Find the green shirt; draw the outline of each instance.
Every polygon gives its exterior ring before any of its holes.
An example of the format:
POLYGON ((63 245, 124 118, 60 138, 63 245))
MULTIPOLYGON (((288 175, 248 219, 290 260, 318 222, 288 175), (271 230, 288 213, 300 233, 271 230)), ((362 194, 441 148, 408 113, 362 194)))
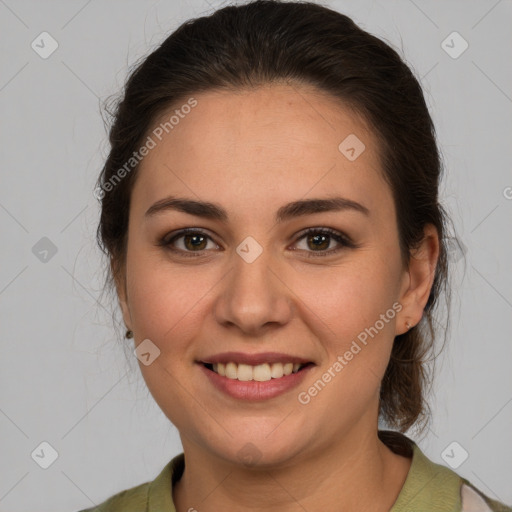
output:
MULTIPOLYGON (((389 431, 379 431, 379 437, 394 452, 412 458, 411 466, 401 491, 390 512, 512 512, 512 508, 507 506, 484 495, 468 481, 447 467, 430 461, 422 452, 415 442, 401 433, 389 431)), ((176 512, 172 497, 172 487, 182 476, 185 465, 184 453, 181 453, 170 460, 157 477, 152 481, 141 484, 116 494, 97 506, 79 512, 176 512)))

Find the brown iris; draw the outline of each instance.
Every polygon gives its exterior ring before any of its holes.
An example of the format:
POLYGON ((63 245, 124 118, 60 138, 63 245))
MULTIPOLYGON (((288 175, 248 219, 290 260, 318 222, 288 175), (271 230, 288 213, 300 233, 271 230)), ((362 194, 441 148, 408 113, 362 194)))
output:
POLYGON ((190 234, 183 236, 184 242, 185 247, 189 250, 199 249, 200 251, 206 247, 200 244, 207 244, 207 237, 203 235, 199 234, 190 234), (191 245, 188 245, 189 240, 191 243, 191 245))
POLYGON ((312 241, 314 241, 314 245, 312 246, 316 249, 324 249, 328 248, 329 244, 330 237, 327 235, 321 234, 317 234, 315 235, 311 235, 307 236, 308 244, 312 241), (317 243, 317 241, 320 241, 320 244, 317 243))

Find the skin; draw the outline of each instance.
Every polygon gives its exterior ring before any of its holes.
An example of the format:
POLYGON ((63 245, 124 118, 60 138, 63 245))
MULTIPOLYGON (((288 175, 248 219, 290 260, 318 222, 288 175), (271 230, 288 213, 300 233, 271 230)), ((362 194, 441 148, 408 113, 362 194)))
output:
MULTIPOLYGON (((161 350, 160 356, 149 366, 139 364, 147 386, 164 413, 179 430, 186 458, 185 473, 172 492, 178 510, 218 511, 389 510, 399 494, 410 467, 410 459, 395 454, 377 438, 379 386, 389 360, 394 337, 420 321, 432 284, 439 251, 439 238, 433 225, 425 227, 425 239, 405 269, 400 257, 395 210, 391 191, 381 175, 377 138, 365 122, 337 100, 310 87, 276 84, 238 92, 215 91, 194 95, 199 104, 144 158, 132 193, 126 262, 123 278, 116 283, 125 323, 134 333, 135 345, 148 338, 161 350), (275 351, 306 358, 316 364, 300 387, 263 402, 246 402, 226 396, 212 386, 195 360, 226 351, 254 353, 275 351), (403 309, 306 406, 298 402, 297 394, 312 385, 350 346, 359 333, 376 322, 397 301, 403 309), (321 212, 275 224, 274 213, 286 203, 304 198, 326 198, 337 194, 367 206, 369 217, 355 211, 321 212), (171 210, 145 219, 145 212, 153 203, 169 195, 219 203, 230 215, 226 223, 171 210), (200 228, 208 234, 199 257, 186 257, 157 244, 160 239, 183 228, 200 228), (355 248, 341 247, 333 238, 322 250, 341 248, 336 254, 307 258, 307 253, 318 253, 314 245, 296 234, 309 227, 338 230, 359 245, 355 248), (356 134, 367 148, 355 161, 349 161, 337 147, 350 134, 356 134), (261 245, 263 253, 250 265, 237 254, 236 247, 249 235, 261 245), (249 442, 256 446, 260 457, 253 467, 244 466, 238 453, 249 442)), ((195 251, 182 237, 174 242, 176 250, 195 251)))

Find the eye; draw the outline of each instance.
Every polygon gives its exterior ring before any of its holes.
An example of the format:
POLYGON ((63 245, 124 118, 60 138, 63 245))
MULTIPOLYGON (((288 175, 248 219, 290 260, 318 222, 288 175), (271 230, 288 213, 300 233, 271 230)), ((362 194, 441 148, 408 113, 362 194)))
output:
POLYGON ((304 240, 305 242, 306 248, 300 248, 301 251, 306 251, 308 257, 323 257, 332 255, 339 252, 344 248, 355 248, 356 246, 347 236, 339 232, 329 228, 310 228, 300 236, 297 242, 304 240), (327 250, 333 240, 338 244, 337 248, 327 250), (312 246, 313 250, 309 250, 312 246))
MULTIPOLYGON (((183 230, 182 230, 170 238, 168 235, 159 241, 158 245, 165 247, 174 252, 179 252, 182 256, 191 257, 201 256, 206 249, 211 249, 211 247, 208 248, 208 240, 212 241, 211 237, 199 229, 188 228, 183 230)), ((219 246, 214 243, 217 248, 219 246)))
MULTIPOLYGON (((329 256, 339 252, 344 248, 354 248, 357 246, 347 236, 335 230, 328 228, 310 228, 301 234, 295 243, 305 240, 306 248, 292 249, 299 250, 306 253, 308 257, 316 257, 329 256), (337 248, 329 249, 333 240, 338 244, 337 248)), ((166 235, 157 244, 186 257, 196 257, 203 256, 206 250, 211 250, 212 246, 208 247, 208 242, 211 241, 214 245, 213 249, 220 247, 214 242, 210 236, 201 230, 193 228, 189 228, 179 231, 172 236, 166 235)))

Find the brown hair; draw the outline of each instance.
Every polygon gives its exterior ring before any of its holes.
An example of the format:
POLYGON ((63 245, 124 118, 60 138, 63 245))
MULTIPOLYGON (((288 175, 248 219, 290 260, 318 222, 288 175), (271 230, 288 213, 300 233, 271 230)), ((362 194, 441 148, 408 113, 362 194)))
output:
POLYGON ((402 432, 421 421, 429 421, 429 409, 425 398, 426 387, 431 381, 426 363, 435 341, 434 310, 442 289, 447 292, 448 261, 445 234, 448 218, 438 200, 438 189, 442 171, 433 124, 418 81, 396 51, 380 39, 359 28, 350 18, 326 7, 308 2, 283 2, 271 0, 260 0, 239 6, 227 6, 210 15, 185 22, 156 49, 133 69, 124 88, 124 95, 115 105, 109 137, 111 149, 97 184, 101 201, 101 217, 97 232, 99 246, 110 259, 107 281, 111 288, 117 277, 123 276, 131 192, 137 175, 137 164, 112 187, 106 186, 140 146, 157 119, 172 106, 193 94, 215 89, 236 90, 277 82, 307 84, 333 96, 363 116, 378 136, 383 174, 390 187, 395 203, 401 252, 404 265, 408 265, 410 253, 422 240, 424 226, 429 223, 436 227, 440 238, 440 253, 431 292, 421 322, 406 333, 395 337, 391 357, 381 385, 379 414, 381 419, 402 432))

